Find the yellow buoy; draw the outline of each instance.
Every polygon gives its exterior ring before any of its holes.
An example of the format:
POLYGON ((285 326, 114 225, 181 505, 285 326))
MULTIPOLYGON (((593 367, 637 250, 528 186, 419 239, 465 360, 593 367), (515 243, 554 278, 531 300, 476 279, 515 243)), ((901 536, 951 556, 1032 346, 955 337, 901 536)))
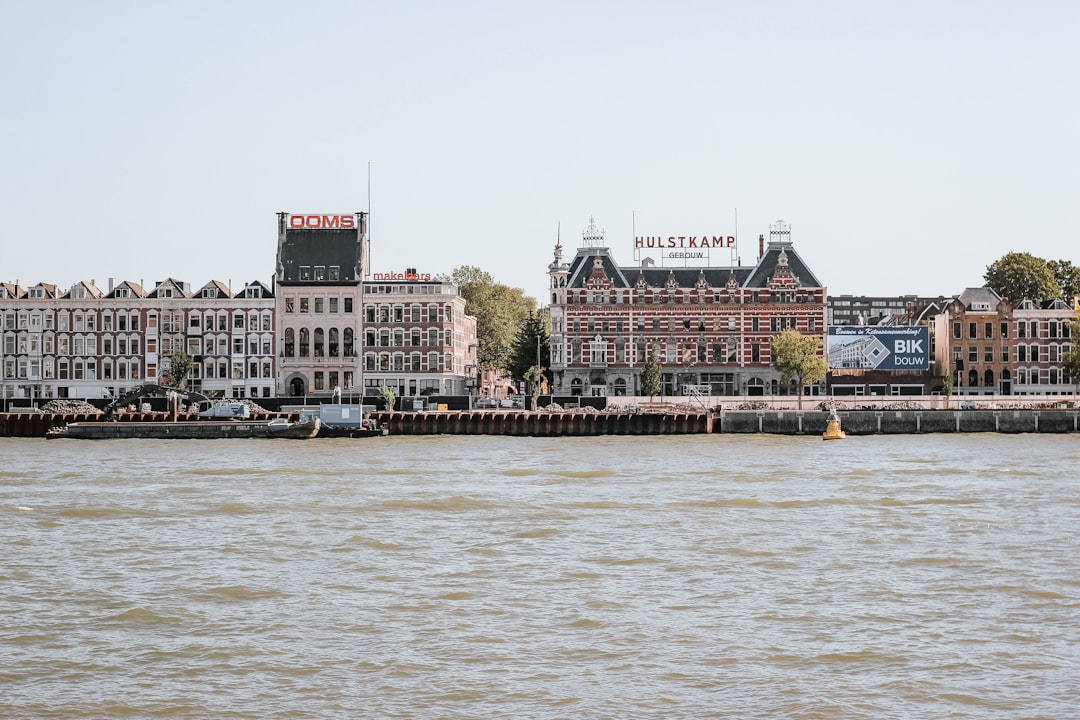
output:
POLYGON ((841 421, 835 409, 831 407, 826 430, 822 435, 823 440, 846 439, 846 434, 841 428, 841 421))

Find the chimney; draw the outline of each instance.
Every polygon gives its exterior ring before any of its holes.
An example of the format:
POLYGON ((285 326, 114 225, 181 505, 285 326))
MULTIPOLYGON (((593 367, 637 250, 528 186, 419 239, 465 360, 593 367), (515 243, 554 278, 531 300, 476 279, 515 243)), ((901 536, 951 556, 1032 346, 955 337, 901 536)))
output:
POLYGON ((759 260, 764 254, 764 235, 759 233, 759 260))
POLYGON ((114 279, 115 278, 112 277, 108 278, 108 292, 112 292, 114 288, 114 279))

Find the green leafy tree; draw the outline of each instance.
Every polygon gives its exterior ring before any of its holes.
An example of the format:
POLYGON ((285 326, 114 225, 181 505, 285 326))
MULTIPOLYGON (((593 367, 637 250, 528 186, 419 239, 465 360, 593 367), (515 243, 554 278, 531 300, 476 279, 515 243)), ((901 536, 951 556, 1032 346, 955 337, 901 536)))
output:
POLYGON ((771 347, 773 367, 781 374, 782 383, 786 384, 795 379, 798 390, 798 408, 802 409, 803 385, 817 382, 825 377, 827 370, 827 361, 818 354, 823 341, 820 336, 804 335, 793 329, 788 329, 773 338, 771 347))
POLYGON ((1027 253, 1008 253, 987 267, 984 277, 985 284, 1016 307, 1023 299, 1042 300, 1057 298, 1061 295, 1061 289, 1050 266, 1047 261, 1027 253))
POLYGON ((490 274, 473 266, 459 266, 448 276, 441 276, 455 284, 466 303, 465 312, 477 318, 477 362, 482 367, 504 371, 511 366, 514 341, 519 329, 526 320, 530 312, 536 310, 536 300, 526 296, 522 290, 497 283, 490 274))
POLYGON ((1053 273, 1061 291, 1061 297, 1068 300, 1072 300, 1080 295, 1080 268, 1065 260, 1050 260, 1047 264, 1053 273))
POLYGON ((179 389, 186 389, 187 385, 187 381, 190 376, 194 363, 193 359, 183 350, 177 349, 169 357, 169 364, 166 376, 166 384, 179 389))
POLYGON ((395 410, 396 394, 395 389, 387 385, 379 385, 379 392, 385 403, 385 408, 387 412, 395 410))
POLYGON ((1071 339, 1070 348, 1063 356, 1062 361, 1062 365, 1065 373, 1070 377, 1080 391, 1080 311, 1074 317, 1073 321, 1068 324, 1071 339))
POLYGON ((546 313, 538 311, 530 311, 515 336, 508 370, 513 378, 525 380, 525 373, 530 369, 538 365, 542 369, 550 367, 550 320, 546 313))
POLYGON ((659 394, 661 390, 661 369, 658 357, 658 348, 654 343, 649 349, 646 360, 641 373, 641 393, 652 398, 659 394))

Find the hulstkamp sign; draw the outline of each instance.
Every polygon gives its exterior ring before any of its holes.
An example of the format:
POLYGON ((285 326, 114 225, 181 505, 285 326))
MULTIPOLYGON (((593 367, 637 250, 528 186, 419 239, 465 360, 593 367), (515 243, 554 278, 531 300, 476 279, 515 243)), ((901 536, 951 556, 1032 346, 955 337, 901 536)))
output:
POLYGON ((929 332, 927 327, 830 326, 829 330, 828 359, 830 369, 929 370, 929 332))

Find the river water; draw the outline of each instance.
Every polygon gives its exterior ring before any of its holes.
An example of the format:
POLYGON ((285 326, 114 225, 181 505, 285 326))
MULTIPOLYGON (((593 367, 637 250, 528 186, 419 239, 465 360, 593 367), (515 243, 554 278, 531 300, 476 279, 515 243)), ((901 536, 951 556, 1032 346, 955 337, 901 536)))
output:
POLYGON ((816 438, 730 435, 590 438, 394 437, 367 440, 99 441, 0 439, 0 718, 1074 718, 1080 715, 1080 436, 971 435, 866 436, 825 443, 816 438))

